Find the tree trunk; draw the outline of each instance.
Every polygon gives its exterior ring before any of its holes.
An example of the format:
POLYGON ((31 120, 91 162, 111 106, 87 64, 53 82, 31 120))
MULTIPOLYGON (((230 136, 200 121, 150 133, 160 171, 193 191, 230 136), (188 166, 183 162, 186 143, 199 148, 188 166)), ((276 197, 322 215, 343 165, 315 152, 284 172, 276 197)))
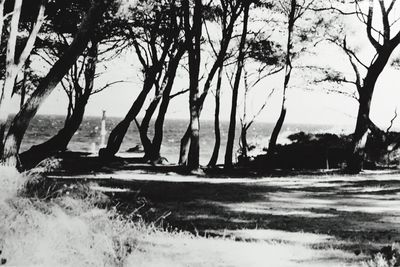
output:
POLYGON ((220 127, 219 115, 220 111, 220 94, 222 79, 223 68, 222 65, 219 69, 218 76, 216 91, 215 96, 215 109, 214 120, 214 124, 215 142, 212 155, 210 160, 208 164, 209 167, 215 167, 217 163, 218 159, 219 152, 221 140, 220 127))
MULTIPOLYGON (((268 149, 267 155, 268 153, 268 158, 273 157, 274 153, 275 155, 277 139, 282 128, 286 115, 287 110, 286 109, 286 96, 284 96, 282 102, 281 108, 280 115, 275 125, 272 133, 270 139, 268 149)), ((284 94, 286 94, 285 91, 284 94)))
MULTIPOLYGON (((44 19, 45 2, 41 3, 36 20, 19 57, 15 55, 17 43, 20 16, 23 1, 21 0, 14 1, 14 5, 12 13, 12 17, 10 21, 6 52, 5 73, 5 78, 4 83, 1 89, 0 100, 0 143, 1 161, 4 165, 3 154, 5 147, 5 133, 7 121, 9 114, 12 97, 15 88, 15 84, 18 73, 22 68, 27 60, 34 46, 35 41, 44 19)), ((0 32, 4 31, 3 30, 5 16, 3 15, 5 1, 1 0, 0 3, 0 32)))
POLYGON ((383 49, 369 69, 364 79, 364 83, 362 87, 359 91, 359 107, 355 131, 354 130, 353 138, 350 149, 350 154, 347 163, 347 171, 353 173, 357 173, 362 170, 364 158, 365 144, 368 129, 370 128, 370 120, 369 116, 371 103, 375 85, 380 74, 386 66, 392 52, 396 46, 393 46, 388 49, 383 49))
POLYGON ((200 127, 199 114, 195 108, 193 108, 191 112, 190 135, 190 143, 188 156, 187 165, 189 170, 197 170, 200 166, 199 156, 200 154, 199 137, 200 127))
MULTIPOLYGON (((15 53, 17 41, 19 22, 21 12, 22 4, 22 0, 16 0, 14 4, 12 17, 10 23, 8 40, 7 41, 6 55, 5 70, 5 75, 4 84, 2 85, 0 99, 0 133, 2 148, 2 152, 4 152, 4 142, 5 132, 7 121, 9 114, 10 105, 12 93, 14 89, 15 82, 18 71, 17 66, 15 63, 15 53)), ((4 2, 1 3, 3 9, 4 2)), ((0 15, 3 17, 4 20, 3 14, 0 15)))
POLYGON ((145 154, 144 157, 145 160, 151 160, 151 157, 153 148, 152 143, 148 136, 148 131, 151 119, 155 112, 160 101, 161 97, 161 92, 159 92, 150 104, 141 123, 139 127, 139 130, 141 142, 143 146, 145 154))
POLYGON ((236 121, 236 116, 238 93, 240 83, 244 60, 245 53, 244 48, 246 40, 249 11, 250 2, 246 2, 244 8, 243 26, 241 38, 239 48, 239 53, 238 57, 237 70, 235 78, 234 85, 232 92, 232 102, 230 118, 230 122, 228 132, 228 137, 225 155, 225 160, 224 162, 225 168, 231 168, 233 165, 232 159, 233 155, 233 151, 235 135, 236 121))
POLYGON ((163 138, 163 127, 165 119, 165 115, 166 115, 170 100, 170 96, 176 75, 177 69, 180 61, 182 57, 186 51, 186 47, 183 45, 181 45, 178 50, 176 55, 170 61, 167 72, 168 81, 164 90, 163 91, 162 100, 157 117, 154 128, 154 135, 152 145, 152 149, 151 160, 155 161, 159 160, 161 156, 160 154, 161 146, 163 138))
POLYGON ((21 88, 20 97, 20 109, 22 108, 25 102, 27 86, 27 74, 29 66, 29 57, 28 59, 24 65, 23 76, 21 88))
POLYGON ((52 156, 58 152, 65 151, 71 139, 79 128, 83 118, 84 114, 85 108, 87 101, 82 100, 82 102, 77 105, 72 115, 68 121, 66 121, 65 125, 57 134, 47 141, 41 144, 33 146, 27 151, 20 154, 20 161, 22 169, 29 169, 35 166, 44 159, 52 156))
POLYGON ((17 164, 17 156, 22 140, 31 120, 35 115, 41 105, 61 80, 85 49, 92 36, 92 35, 97 24, 100 20, 104 11, 105 5, 105 0, 95 0, 92 4, 86 16, 80 26, 78 31, 75 36, 73 41, 69 47, 58 61, 53 66, 45 78, 43 78, 37 88, 33 93, 13 120, 11 124, 5 141, 3 154, 2 157, 2 162, 7 165, 16 166, 17 164))
POLYGON ((248 148, 247 137, 247 126, 246 124, 242 126, 241 131, 240 139, 241 141, 241 153, 243 158, 246 159, 247 159, 247 152, 248 148))
POLYGON ((190 143, 187 161, 187 166, 189 171, 197 170, 200 167, 199 162, 199 132, 200 128, 199 115, 200 115, 199 108, 199 78, 201 50, 202 22, 202 13, 203 9, 202 4, 202 0, 195 0, 193 14, 192 18, 193 22, 191 26, 190 19, 190 7, 188 1, 183 1, 184 18, 185 38, 188 50, 189 76, 190 83, 189 86, 189 99, 190 121, 190 143))
POLYGON ((187 165, 188 161, 188 156, 190 144, 190 131, 191 129, 189 125, 187 129, 185 132, 185 133, 181 139, 180 144, 180 150, 179 165, 187 165))
POLYGON ((282 101, 280 114, 276 124, 271 135, 268 147, 267 158, 272 158, 275 152, 277 140, 285 119, 287 110, 286 107, 286 94, 291 74, 292 69, 292 65, 291 61, 292 57, 291 52, 293 44, 292 43, 292 38, 295 20, 295 14, 297 6, 297 0, 291 0, 291 9, 289 14, 288 25, 288 33, 286 53, 285 66, 285 77, 284 81, 282 101))
MULTIPOLYGON (((359 103, 359 108, 357 118, 355 131, 354 132, 350 150, 350 154, 347 163, 347 170, 352 173, 357 173, 361 171, 363 166, 364 156, 365 158, 364 152, 366 140, 368 133, 369 126, 370 122, 369 113, 370 115, 370 109, 373 92, 377 77, 376 79, 369 84, 365 83, 364 86, 360 92, 359 103)), ((368 82, 368 80, 365 81, 368 82)))

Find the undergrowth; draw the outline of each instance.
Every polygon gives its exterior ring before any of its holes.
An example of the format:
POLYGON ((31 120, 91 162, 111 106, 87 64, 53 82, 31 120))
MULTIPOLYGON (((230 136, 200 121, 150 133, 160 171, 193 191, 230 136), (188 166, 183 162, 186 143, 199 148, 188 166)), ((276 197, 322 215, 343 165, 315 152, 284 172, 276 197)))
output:
POLYGON ((29 178, 13 169, 1 167, 0 173, 0 264, 16 266, 124 266, 129 255, 137 248, 137 240, 158 231, 155 227, 119 214, 113 209, 101 208, 109 201, 103 194, 90 190, 88 185, 48 185, 46 180, 37 175, 29 178))

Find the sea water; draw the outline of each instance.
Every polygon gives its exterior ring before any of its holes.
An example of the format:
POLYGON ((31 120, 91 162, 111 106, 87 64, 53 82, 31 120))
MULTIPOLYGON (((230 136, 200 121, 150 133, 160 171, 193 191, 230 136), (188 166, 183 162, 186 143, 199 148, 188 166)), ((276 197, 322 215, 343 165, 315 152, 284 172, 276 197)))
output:
MULTIPOLYGON (((21 147, 21 152, 27 150, 33 145, 39 144, 47 140, 56 134, 63 127, 65 118, 66 117, 53 115, 37 115, 32 121, 27 131, 21 147)), ((69 144, 68 149, 74 151, 79 151, 92 152, 98 150, 100 143, 101 121, 101 117, 85 117, 79 129, 75 134, 69 144)), ((180 140, 187 128, 188 120, 170 119, 165 121, 164 128, 163 142, 161 150, 162 156, 166 157, 170 163, 177 163, 179 155, 180 140)), ((319 132, 325 132, 346 133, 350 130, 348 126, 318 125, 288 123, 283 126, 278 142, 283 143, 289 141, 285 138, 291 134, 301 131, 314 133, 319 132)), ((256 146, 255 153, 262 153, 263 149, 268 146, 268 141, 274 125, 273 123, 254 122, 247 134, 248 143, 256 146)), ((214 143, 214 122, 202 120, 200 132, 200 158, 201 164, 207 164, 212 154, 214 143)), ((132 123, 125 137, 119 152, 125 152, 130 148, 134 147, 141 144, 139 134, 135 124, 136 123, 132 123)), ((219 157, 219 163, 223 162, 229 122, 221 122, 221 145, 219 157)), ((117 125, 121 118, 110 117, 106 119, 106 130, 107 132, 106 141, 113 128, 117 125)), ((234 158, 239 148, 240 128, 240 123, 237 123, 235 141, 234 158)), ((153 123, 149 129, 149 138, 153 137, 153 123)), ((140 153, 134 153, 140 156, 140 153)))

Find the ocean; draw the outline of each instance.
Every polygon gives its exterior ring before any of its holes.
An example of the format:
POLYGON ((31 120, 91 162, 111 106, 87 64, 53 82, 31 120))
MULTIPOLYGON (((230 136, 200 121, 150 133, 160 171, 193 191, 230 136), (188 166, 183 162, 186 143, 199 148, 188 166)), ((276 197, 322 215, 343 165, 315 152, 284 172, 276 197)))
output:
MULTIPOLYGON (((21 152, 27 150, 33 145, 39 144, 47 140, 57 133, 63 126, 65 117, 54 115, 37 115, 32 121, 27 131, 21 146, 21 152)), ((100 143, 100 139, 101 117, 85 117, 79 129, 72 139, 68 147, 69 150, 76 151, 94 152, 98 150, 100 143)), ((179 155, 180 140, 184 133, 188 124, 187 120, 170 119, 165 121, 164 130, 164 137, 161 152, 162 156, 166 157, 170 163, 177 163, 179 155)), ((282 143, 287 141, 286 137, 291 134, 301 131, 312 133, 323 132, 348 132, 348 126, 319 125, 299 124, 289 123, 284 125, 278 142, 282 143)), ((248 143, 256 146, 254 153, 261 153, 262 149, 268 145, 268 140, 273 128, 274 124, 270 123, 255 122, 248 131, 248 143)), ((201 164, 207 164, 212 154, 214 143, 214 130, 213 121, 201 121, 200 144, 200 160, 201 164)), ((132 123, 121 146, 120 151, 125 157, 128 149, 141 144, 140 139, 135 123, 132 123)), ((228 122, 221 122, 221 145, 218 163, 222 163, 224 157, 228 126, 228 122)), ((106 121, 107 136, 121 118, 109 117, 106 121)), ((239 149, 240 123, 238 121, 235 139, 236 139, 234 153, 239 149)), ((149 130, 150 137, 152 137, 153 129, 152 124, 149 130)), ((138 153, 132 153, 131 156, 142 156, 138 153)))

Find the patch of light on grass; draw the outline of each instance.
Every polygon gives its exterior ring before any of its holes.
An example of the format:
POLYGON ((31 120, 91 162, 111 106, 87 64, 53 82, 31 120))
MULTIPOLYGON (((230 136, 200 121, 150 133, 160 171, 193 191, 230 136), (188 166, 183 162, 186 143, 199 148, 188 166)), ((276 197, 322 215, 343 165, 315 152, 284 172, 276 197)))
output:
POLYGON ((92 190, 96 190, 102 192, 113 192, 117 193, 126 192, 131 192, 131 190, 126 188, 107 187, 103 186, 94 185, 90 187, 92 190))
POLYGON ((22 187, 26 181, 26 178, 22 175, 14 168, 12 167, 0 166, 0 203, 2 203, 8 199, 16 196, 17 193, 22 187))
POLYGON ((226 234, 244 239, 253 239, 263 241, 280 240, 283 242, 288 242, 306 245, 317 244, 329 241, 334 239, 332 236, 323 234, 317 234, 301 232, 291 232, 279 230, 267 229, 241 229, 239 230, 225 230, 224 233, 226 234))
POLYGON ((306 205, 307 202, 299 203, 294 202, 296 201, 288 202, 271 202, 264 202, 240 203, 223 203, 225 204, 214 203, 214 205, 218 205, 228 209, 232 212, 242 213, 242 212, 255 214, 277 216, 295 216, 309 218, 333 217, 337 216, 334 214, 318 212, 313 212, 310 208, 325 208, 324 204, 314 205, 306 205))
MULTIPOLYGON (((287 267, 296 266, 346 266, 346 262, 354 260, 354 255, 338 250, 331 249, 321 250, 314 250, 306 246, 300 245, 263 242, 237 242, 229 239, 213 238, 204 238, 185 236, 177 236, 153 235, 146 240, 148 243, 141 245, 143 250, 131 255, 127 262, 135 266, 222 266, 272 266, 276 267, 283 266, 287 267)), ((353 261, 353 264, 347 266, 356 266, 353 261)))

